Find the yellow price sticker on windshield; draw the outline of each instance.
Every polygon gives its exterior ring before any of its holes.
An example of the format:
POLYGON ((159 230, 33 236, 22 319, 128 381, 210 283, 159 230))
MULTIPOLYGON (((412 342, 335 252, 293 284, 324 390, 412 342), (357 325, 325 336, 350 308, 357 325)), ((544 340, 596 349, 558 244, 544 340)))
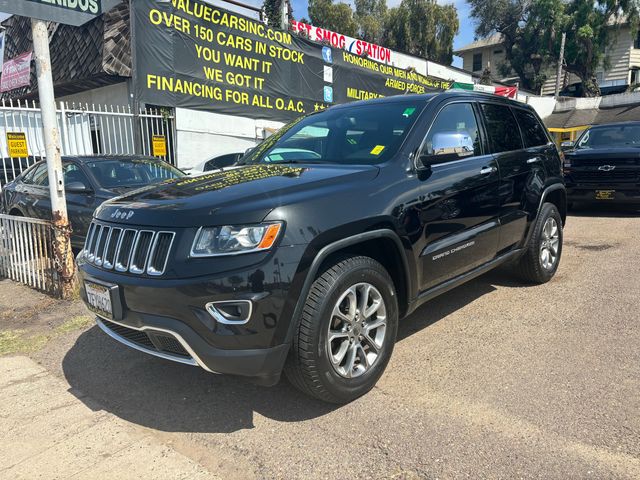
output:
POLYGON ((385 148, 385 146, 381 145, 376 145, 371 151, 370 153, 373 155, 379 155, 385 148))

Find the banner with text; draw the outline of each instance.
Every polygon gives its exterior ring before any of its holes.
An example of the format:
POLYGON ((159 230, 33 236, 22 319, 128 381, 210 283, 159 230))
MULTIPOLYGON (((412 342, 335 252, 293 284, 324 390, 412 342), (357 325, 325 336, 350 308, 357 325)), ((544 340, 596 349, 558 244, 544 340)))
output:
POLYGON ((139 0, 131 4, 135 7, 137 91, 141 102, 158 105, 198 109, 253 118, 289 121, 303 114, 323 109, 333 104, 407 93, 423 93, 448 89, 452 83, 388 65, 341 50, 317 44, 284 31, 273 29, 255 20, 202 2, 191 0, 139 0))

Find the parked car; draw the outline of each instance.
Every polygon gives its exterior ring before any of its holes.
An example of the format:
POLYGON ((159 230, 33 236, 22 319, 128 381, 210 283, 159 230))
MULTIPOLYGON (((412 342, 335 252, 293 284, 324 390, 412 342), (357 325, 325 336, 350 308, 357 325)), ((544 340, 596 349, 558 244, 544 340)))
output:
MULTIPOLYGON (((71 242, 74 249, 81 249, 95 208, 104 201, 131 190, 170 179, 182 178, 184 175, 180 170, 157 158, 137 156, 64 156, 63 161, 63 168, 68 214, 72 230, 71 242)), ((2 191, 2 208, 5 213, 15 215, 51 219, 51 207, 49 193, 49 187, 46 162, 41 161, 26 170, 13 181, 5 186, 2 191)))
POLYGON ((568 202, 601 202, 640 205, 640 122, 627 122, 592 126, 583 132, 572 149, 565 151, 564 172, 567 189, 568 202))
POLYGON ((10 182, 36 162, 41 161, 41 157, 35 156, 31 156, 23 158, 0 158, 0 187, 10 182))
POLYGON ((84 249, 77 258, 81 279, 81 295, 104 332, 126 345, 163 358, 201 367, 208 371, 247 376, 266 386, 277 383, 283 370, 294 385, 308 394, 329 402, 348 402, 370 390, 382 374, 394 348, 398 323, 426 301, 506 262, 514 262, 517 272, 528 282, 543 283, 553 278, 561 258, 566 202, 559 152, 533 109, 524 104, 490 95, 457 91, 438 94, 397 96, 331 107, 285 126, 243 158, 237 168, 195 178, 178 179, 105 202, 96 211, 84 249))

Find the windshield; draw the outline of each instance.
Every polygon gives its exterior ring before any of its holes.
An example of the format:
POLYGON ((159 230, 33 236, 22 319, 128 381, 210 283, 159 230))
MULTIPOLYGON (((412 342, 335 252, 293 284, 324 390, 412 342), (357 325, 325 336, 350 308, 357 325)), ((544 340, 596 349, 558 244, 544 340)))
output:
POLYGON ((185 174, 176 168, 165 162, 153 159, 116 159, 112 160, 106 160, 90 161, 85 163, 97 181, 103 188, 136 187, 158 182, 169 179, 185 177, 185 174))
POLYGON ((331 109, 299 119, 285 126, 242 158, 239 164, 272 163, 327 163, 350 164, 376 164, 387 160, 395 154, 426 103, 424 98, 411 98, 404 101, 396 101, 388 103, 377 103, 343 108, 331 109))
POLYGON ((593 148, 615 146, 640 146, 640 125, 636 124, 630 125, 619 125, 593 128, 586 131, 578 141, 577 148, 593 148))

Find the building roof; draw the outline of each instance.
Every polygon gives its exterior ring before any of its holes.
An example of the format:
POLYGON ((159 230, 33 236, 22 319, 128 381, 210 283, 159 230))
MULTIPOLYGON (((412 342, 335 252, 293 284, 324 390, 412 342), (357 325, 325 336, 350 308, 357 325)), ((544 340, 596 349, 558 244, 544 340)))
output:
MULTIPOLYGON (((131 51, 129 29, 129 0, 125 0, 106 13, 80 27, 74 27, 50 22, 48 25, 53 77, 56 96, 63 96, 80 91, 120 82, 126 77, 131 77, 131 51)), ((5 59, 10 59, 22 53, 32 50, 31 23, 29 18, 13 15, 1 23, 6 29, 5 59)), ((2 98, 34 98, 37 94, 37 82, 35 70, 35 62, 32 62, 30 86, 3 93, 2 98)))
POLYGON ((466 52, 492 46, 501 45, 503 42, 503 37, 501 33, 496 33, 489 36, 475 41, 460 48, 453 51, 454 55, 459 55, 466 52))
POLYGON ((583 126, 621 122, 636 121, 640 119, 640 104, 635 104, 631 105, 624 105, 605 108, 577 109, 562 111, 555 111, 543 120, 547 128, 569 128, 583 126))

